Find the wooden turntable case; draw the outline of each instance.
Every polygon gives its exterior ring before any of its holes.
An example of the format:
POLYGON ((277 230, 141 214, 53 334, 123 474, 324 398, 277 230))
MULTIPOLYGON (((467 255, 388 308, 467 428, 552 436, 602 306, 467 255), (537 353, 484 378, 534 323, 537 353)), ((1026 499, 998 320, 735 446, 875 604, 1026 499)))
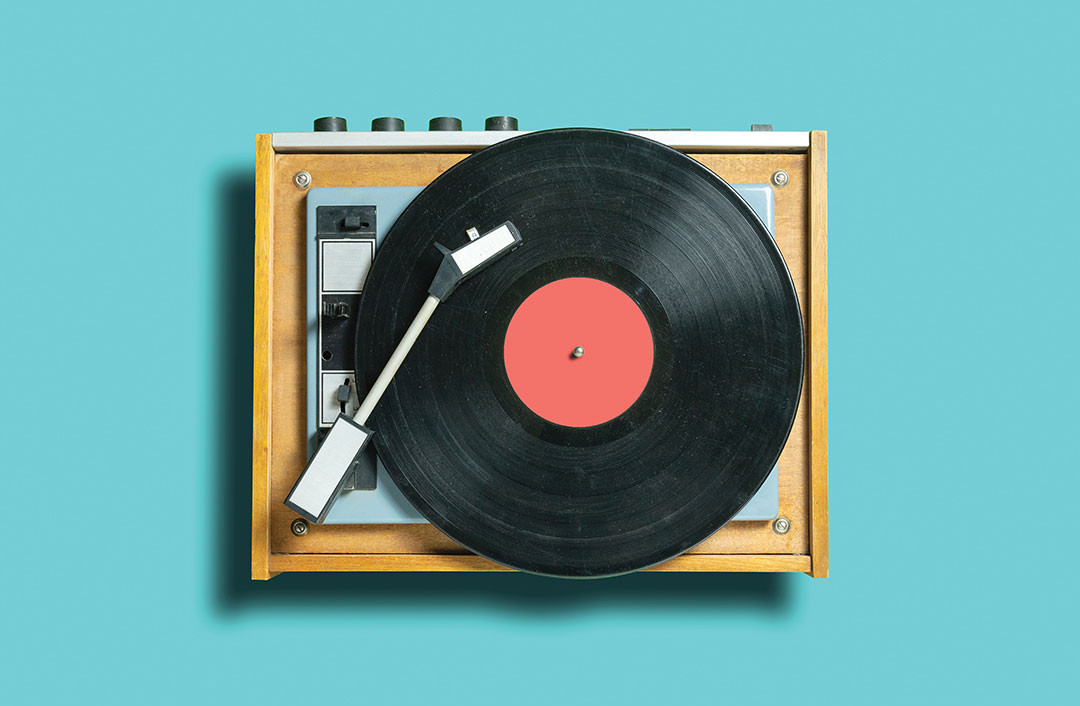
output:
MULTIPOLYGON (((275 150, 273 135, 263 134, 256 140, 256 194, 252 506, 252 579, 266 579, 286 571, 485 571, 509 569, 472 553, 428 524, 344 525, 311 525, 306 535, 295 536, 290 525, 297 516, 282 503, 307 461, 306 411, 305 248, 306 227, 305 196, 309 187, 423 186, 469 154, 468 150, 449 152, 339 152, 275 150), (293 178, 301 170, 310 174, 310 183, 299 188, 293 178)), ((770 522, 732 522, 686 553, 648 570, 686 572, 805 572, 815 577, 828 576, 827 255, 827 182, 826 132, 812 131, 803 145, 764 152, 759 146, 684 151, 730 183, 771 183, 774 172, 785 170, 789 182, 775 189, 775 239, 790 269, 803 313, 807 356, 802 397, 791 434, 779 460, 779 515, 790 520, 790 530, 781 535, 770 522)))

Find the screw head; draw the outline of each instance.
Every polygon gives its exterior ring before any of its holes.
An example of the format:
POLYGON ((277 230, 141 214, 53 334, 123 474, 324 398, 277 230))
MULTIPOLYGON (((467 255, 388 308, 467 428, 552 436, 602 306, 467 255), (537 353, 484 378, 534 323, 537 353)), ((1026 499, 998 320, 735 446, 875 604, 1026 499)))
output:
POLYGON ((291 530, 294 535, 299 536, 303 536, 307 534, 310 529, 306 520, 302 518, 296 518, 291 524, 291 530))
POLYGON ((789 181, 789 174, 784 170, 777 170, 772 174, 771 180, 774 186, 779 187, 783 187, 787 185, 789 181))
POLYGON ((773 523, 773 529, 776 534, 785 534, 790 530, 791 524, 788 518, 781 516, 775 519, 773 523))
POLYGON ((306 189, 311 183, 311 175, 305 171, 299 171, 294 176, 294 183, 298 189, 306 189))

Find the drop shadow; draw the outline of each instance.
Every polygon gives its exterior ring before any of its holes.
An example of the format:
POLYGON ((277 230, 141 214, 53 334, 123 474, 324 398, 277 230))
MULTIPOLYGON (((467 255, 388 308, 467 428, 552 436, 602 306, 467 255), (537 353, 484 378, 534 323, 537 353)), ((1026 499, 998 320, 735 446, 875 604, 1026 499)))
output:
POLYGON ((222 170, 213 180, 216 197, 216 275, 214 279, 215 397, 213 404, 216 458, 207 510, 212 531, 210 547, 212 607, 220 614, 229 615, 252 609, 358 611, 377 609, 480 609, 529 615, 554 615, 620 607, 638 611, 702 613, 748 609, 776 614, 790 609, 792 581, 801 578, 780 574, 716 574, 640 573, 595 581, 567 581, 517 573, 437 573, 285 574, 264 583, 250 580, 251 437, 252 425, 251 393, 252 371, 255 204, 254 170, 250 167, 236 166, 222 170))
POLYGON ((213 597, 216 608, 225 609, 241 602, 250 577, 251 462, 253 351, 255 195, 254 168, 235 166, 223 170, 214 178, 216 263, 213 301, 215 346, 214 398, 211 402, 215 435, 215 465, 207 508, 211 539, 213 597))
POLYGON ((791 604, 790 577, 774 574, 715 574, 639 573, 607 579, 575 581, 508 572, 470 574, 419 573, 405 574, 286 574, 241 590, 230 609, 244 609, 259 606, 277 610, 300 606, 336 611, 402 608, 411 612, 439 609, 466 610, 481 609, 489 612, 557 616, 598 610, 623 609, 664 613, 687 612, 699 614, 736 609, 772 613, 785 613, 791 604))

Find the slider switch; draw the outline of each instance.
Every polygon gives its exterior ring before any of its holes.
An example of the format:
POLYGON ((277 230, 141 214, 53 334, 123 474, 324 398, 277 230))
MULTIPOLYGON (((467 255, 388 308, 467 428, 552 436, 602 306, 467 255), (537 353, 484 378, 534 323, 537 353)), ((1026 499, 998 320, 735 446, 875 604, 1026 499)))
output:
POLYGON ((336 302, 324 301, 322 307, 322 313, 324 317, 339 319, 348 319, 351 313, 351 306, 346 302, 336 302))

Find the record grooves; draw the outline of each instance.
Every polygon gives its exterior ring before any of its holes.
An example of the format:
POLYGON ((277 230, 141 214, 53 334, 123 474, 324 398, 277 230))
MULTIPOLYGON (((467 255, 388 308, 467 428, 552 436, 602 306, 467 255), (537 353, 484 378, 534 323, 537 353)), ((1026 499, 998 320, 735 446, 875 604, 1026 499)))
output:
POLYGON ((702 541, 729 520, 761 486, 784 446, 798 404, 803 368, 802 324, 791 277, 767 230, 732 188, 698 162, 658 143, 625 133, 581 129, 530 133, 486 148, 447 171, 421 193, 396 221, 372 265, 358 313, 357 372, 369 386, 421 303, 440 259, 434 242, 456 248, 468 227, 488 228, 510 219, 522 234, 523 246, 465 284, 435 314, 371 419, 380 458, 408 500, 434 525, 471 550, 517 569, 552 575, 586 577, 619 574, 662 562, 702 541), (507 377, 503 348, 510 319, 529 295, 546 284, 571 277, 592 277, 622 290, 644 314, 653 340, 652 367, 643 391, 625 412, 607 422, 587 427, 560 426, 531 411, 518 397, 507 377))

